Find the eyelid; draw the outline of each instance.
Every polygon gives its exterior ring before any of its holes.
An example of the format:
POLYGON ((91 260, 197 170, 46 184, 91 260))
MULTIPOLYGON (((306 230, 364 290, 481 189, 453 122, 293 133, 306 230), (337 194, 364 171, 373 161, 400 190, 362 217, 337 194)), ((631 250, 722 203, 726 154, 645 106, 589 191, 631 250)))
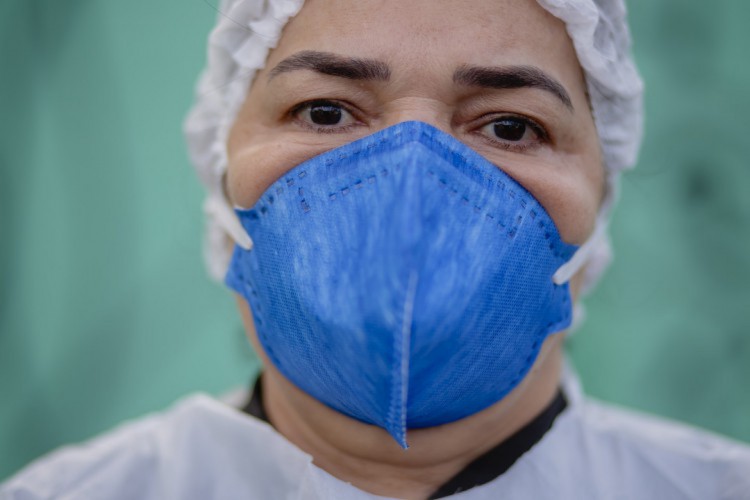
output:
POLYGON ((296 104, 287 112, 287 115, 293 117, 299 115, 300 112, 307 108, 318 105, 319 106, 332 105, 340 107, 349 114, 356 118, 358 112, 352 109, 353 107, 347 103, 337 99, 320 98, 316 98, 296 104))
POLYGON ((499 112, 495 113, 488 113, 477 119, 472 127, 472 134, 480 137, 480 139, 494 147, 500 148, 510 152, 521 153, 538 148, 551 143, 550 137, 546 129, 535 120, 530 117, 510 112, 499 112), (531 129, 537 138, 523 142, 516 142, 493 138, 484 133, 483 129, 489 125, 504 118, 513 118, 522 122, 531 129))
POLYGON ((555 145, 557 137, 565 128, 573 124, 570 115, 561 107, 551 106, 550 101, 546 99, 546 93, 540 98, 527 92, 518 90, 507 93, 482 93, 467 97, 458 104, 454 120, 468 128, 473 128, 503 116, 512 116, 524 120, 537 127, 536 131, 548 140, 551 145, 555 145))
POLYGON ((477 120, 481 122, 480 128, 504 118, 512 118, 523 122, 532 129, 539 139, 545 142, 550 142, 550 135, 545 127, 536 120, 525 115, 511 112, 499 112, 497 113, 490 113, 477 120))
POLYGON ((299 125, 314 131, 322 133, 330 133, 347 132, 353 127, 357 126, 361 120, 358 116, 359 112, 350 104, 340 100, 331 98, 317 98, 301 102, 293 106, 285 115, 290 119, 296 121, 299 125), (350 115, 354 122, 347 125, 323 126, 310 123, 300 118, 300 114, 306 109, 317 105, 326 106, 337 106, 350 115))

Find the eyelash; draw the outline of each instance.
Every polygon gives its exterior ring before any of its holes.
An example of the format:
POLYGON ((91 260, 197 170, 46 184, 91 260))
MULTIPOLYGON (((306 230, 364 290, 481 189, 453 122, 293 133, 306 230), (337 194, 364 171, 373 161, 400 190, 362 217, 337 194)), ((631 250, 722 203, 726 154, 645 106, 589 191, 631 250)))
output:
POLYGON ((301 112, 310 107, 319 106, 331 105, 339 107, 354 118, 356 120, 357 113, 352 110, 350 106, 343 102, 333 99, 314 99, 297 104, 288 111, 287 115, 292 119, 305 128, 312 130, 318 133, 330 134, 345 133, 349 131, 358 125, 356 122, 348 125, 331 127, 322 126, 318 126, 301 119, 299 116, 301 112))
MULTIPOLYGON (((472 135, 478 135, 480 139, 495 147, 508 151, 521 153, 551 141, 547 130, 535 121, 525 116, 512 113, 501 113, 499 114, 489 114, 479 118, 480 125, 472 131, 472 135), (504 118, 510 118, 518 120, 531 129, 536 136, 534 141, 521 144, 493 139, 482 131, 486 126, 504 118)), ((339 107, 357 121, 357 113, 347 104, 341 101, 333 99, 315 99, 302 102, 294 106, 286 114, 299 125, 316 133, 329 134, 347 133, 359 125, 356 121, 347 125, 339 126, 321 126, 313 124, 300 118, 300 114, 306 109, 316 106, 334 106, 339 107)))
POLYGON ((481 125, 474 129, 472 133, 479 136, 482 140, 507 151, 516 152, 524 152, 534 148, 541 144, 545 144, 550 142, 550 137, 545 128, 535 121, 525 116, 512 113, 501 113, 499 114, 492 114, 486 115, 479 119, 481 125), (482 133, 482 128, 504 118, 510 118, 515 119, 523 123, 532 130, 537 137, 532 143, 518 144, 510 142, 493 139, 487 135, 482 133))

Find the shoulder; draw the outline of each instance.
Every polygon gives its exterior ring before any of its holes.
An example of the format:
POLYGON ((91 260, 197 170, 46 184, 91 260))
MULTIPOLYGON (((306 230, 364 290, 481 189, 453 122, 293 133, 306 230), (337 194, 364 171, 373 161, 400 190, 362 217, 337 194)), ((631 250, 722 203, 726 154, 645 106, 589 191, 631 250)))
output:
POLYGON ((605 403, 592 399, 586 399, 582 405, 581 416, 582 424, 588 428, 590 433, 607 442, 618 443, 629 448, 648 450, 660 456, 678 457, 686 462, 704 462, 714 464, 728 463, 750 467, 750 448, 747 444, 724 437, 717 434, 682 423, 605 403))
MULTIPOLYGON (((584 397, 572 410, 566 425, 568 445, 580 448, 578 473, 595 474, 607 478, 612 491, 628 492, 632 494, 647 494, 647 498, 724 499, 750 499, 750 447, 745 444, 684 424, 626 409, 584 397)), ((627 495, 615 498, 634 498, 627 495)))
POLYGON ((215 485, 206 485, 206 478, 239 476, 237 468, 258 465, 245 463, 260 455, 252 452, 253 448, 262 449, 268 442, 277 438, 269 426, 205 395, 197 394, 184 399, 165 412, 148 416, 123 425, 108 433, 81 445, 64 447, 34 462, 0 487, 0 499, 83 498, 161 499, 166 498, 211 498, 215 492, 201 496, 202 487, 215 489, 215 485))
POLYGON ((19 473, 0 487, 0 496, 3 500, 7 499, 24 498, 35 499, 64 497, 83 498, 86 493, 103 481, 118 480, 118 486, 125 486, 126 480, 114 477, 123 471, 131 472, 141 468, 147 471, 153 464, 155 454, 153 437, 166 418, 162 415, 153 415, 121 426, 109 433, 79 445, 63 447, 33 462, 19 473))

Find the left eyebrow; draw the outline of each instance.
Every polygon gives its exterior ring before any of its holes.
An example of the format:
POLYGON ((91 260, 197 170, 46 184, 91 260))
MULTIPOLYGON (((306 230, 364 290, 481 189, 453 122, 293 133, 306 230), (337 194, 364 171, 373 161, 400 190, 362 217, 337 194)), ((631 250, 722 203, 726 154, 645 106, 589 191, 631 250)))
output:
POLYGON ((487 67, 463 65, 454 72, 453 79, 455 83, 468 86, 499 89, 536 88, 552 93, 570 110, 574 110, 571 98, 563 86, 556 80, 535 66, 521 66, 487 67))
POLYGON ((285 59, 272 69, 268 77, 268 81, 281 74, 298 70, 310 70, 321 74, 355 80, 365 80, 388 81, 391 75, 389 66, 382 61, 344 56, 329 52, 301 51, 285 59))

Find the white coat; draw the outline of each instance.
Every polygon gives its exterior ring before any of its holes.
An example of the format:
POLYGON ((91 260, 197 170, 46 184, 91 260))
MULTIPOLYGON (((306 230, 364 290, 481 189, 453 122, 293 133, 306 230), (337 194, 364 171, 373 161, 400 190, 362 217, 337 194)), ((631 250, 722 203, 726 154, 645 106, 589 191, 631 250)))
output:
MULTIPOLYGON (((199 394, 186 398, 167 411, 121 426, 112 432, 83 445, 63 448, 37 461, 0 486, 0 499, 173 500, 283 500, 361 500, 378 498, 336 478, 314 465, 311 457, 287 441, 269 425, 211 397, 199 394)), ((704 500, 750 499, 750 447, 686 426, 624 410, 584 398, 574 378, 568 376, 564 388, 570 405, 556 419, 551 429, 505 473, 489 483, 452 496, 457 500, 532 499, 536 500, 677 499, 704 500)))

